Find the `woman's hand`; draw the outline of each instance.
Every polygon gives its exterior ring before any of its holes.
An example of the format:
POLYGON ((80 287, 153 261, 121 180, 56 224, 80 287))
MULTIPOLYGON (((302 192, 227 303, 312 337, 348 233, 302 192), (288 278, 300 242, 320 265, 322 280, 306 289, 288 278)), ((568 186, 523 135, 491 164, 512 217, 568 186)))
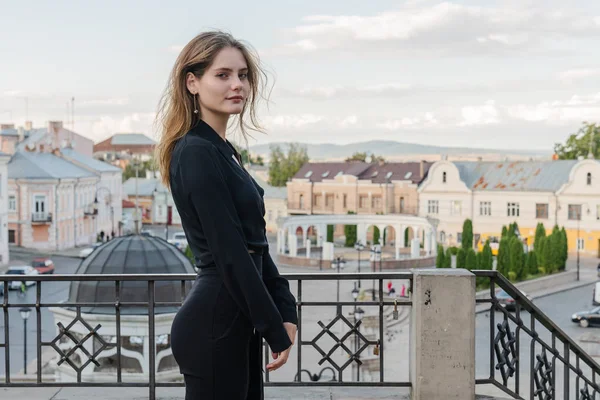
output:
POLYGON ((271 372, 276 370, 283 366, 287 361, 292 348, 294 344, 297 331, 297 326, 294 324, 288 322, 284 322, 284 326, 288 334, 292 344, 289 348, 282 352, 278 353, 272 352, 272 356, 274 361, 270 363, 265 367, 271 372))

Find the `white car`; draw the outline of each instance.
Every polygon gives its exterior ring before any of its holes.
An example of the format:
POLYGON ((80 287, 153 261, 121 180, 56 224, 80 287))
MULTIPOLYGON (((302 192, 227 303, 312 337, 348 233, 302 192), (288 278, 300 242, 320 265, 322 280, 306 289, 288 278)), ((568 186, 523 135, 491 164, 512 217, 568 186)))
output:
MULTIPOLYGON (((22 265, 16 266, 10 266, 5 274, 10 275, 39 275, 39 272, 34 268, 30 266, 22 265)), ((16 281, 9 281, 9 289, 20 289, 22 280, 16 281)), ((33 281, 25 281, 25 286, 31 286, 36 283, 33 281)))
POLYGON ((187 239, 185 233, 183 232, 178 232, 174 234, 172 238, 167 241, 177 247, 181 252, 185 251, 188 245, 187 239))
POLYGON ((103 244, 102 242, 96 242, 98 243, 94 243, 91 247, 89 247, 82 249, 79 253, 79 258, 86 259, 95 249, 103 244))

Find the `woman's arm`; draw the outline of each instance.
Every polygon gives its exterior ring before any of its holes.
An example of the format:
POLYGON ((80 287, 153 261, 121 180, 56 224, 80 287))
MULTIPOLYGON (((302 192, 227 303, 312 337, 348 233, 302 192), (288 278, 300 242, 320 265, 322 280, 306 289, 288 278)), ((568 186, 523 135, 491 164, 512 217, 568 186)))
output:
POLYGON ((248 251, 242 227, 229 189, 217 160, 218 154, 214 146, 200 144, 188 145, 182 151, 178 166, 178 177, 186 195, 192 203, 198 217, 217 268, 229 292, 243 312, 251 321, 254 326, 265 338, 274 352, 282 352, 291 346, 291 341, 283 325, 283 320, 257 270, 248 251))
POLYGON ((262 258, 263 262, 263 280, 281 315, 284 322, 289 322, 298 325, 298 320, 296 304, 296 300, 290 290, 288 280, 280 275, 278 270, 267 248, 266 248, 262 258))

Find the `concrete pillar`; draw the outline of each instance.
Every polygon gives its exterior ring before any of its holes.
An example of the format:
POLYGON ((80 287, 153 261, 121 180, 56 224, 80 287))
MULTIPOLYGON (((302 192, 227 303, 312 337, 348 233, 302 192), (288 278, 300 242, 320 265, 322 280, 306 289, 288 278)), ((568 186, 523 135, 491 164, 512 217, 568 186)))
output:
POLYGON ((302 244, 304 245, 306 243, 307 239, 307 232, 309 227, 307 226, 302 226, 302 244))
POLYGON ((306 254, 306 258, 310 258, 311 252, 311 240, 309 239, 308 238, 305 242, 306 254))
POLYGON ((469 271, 462 269, 414 269, 413 285, 410 333, 410 360, 411 400, 475 400, 475 276, 469 271))
POLYGON ((296 257, 297 255, 297 236, 294 234, 288 234, 288 244, 289 254, 287 254, 291 257, 296 257))
POLYGON ((419 238, 416 238, 416 237, 412 239, 411 244, 411 258, 419 258, 420 256, 420 242, 419 238))
POLYGON ((358 240, 365 246, 366 246, 367 240, 367 228, 366 224, 362 223, 363 224, 357 224, 357 240, 358 240))
POLYGON ((396 234, 396 246, 401 248, 405 247, 405 228, 407 228, 403 225, 396 225, 398 226, 394 226, 394 227, 396 234))
POLYGON ((425 229, 424 232, 424 249, 426 253, 426 255, 430 255, 431 249, 431 230, 427 229, 425 229))

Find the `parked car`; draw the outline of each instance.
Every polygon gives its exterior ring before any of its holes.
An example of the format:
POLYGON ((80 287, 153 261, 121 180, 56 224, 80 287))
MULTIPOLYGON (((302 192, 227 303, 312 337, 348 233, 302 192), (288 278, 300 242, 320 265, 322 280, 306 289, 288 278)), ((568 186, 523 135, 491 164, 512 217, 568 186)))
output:
POLYGON ((99 242, 97 242, 93 244, 91 245, 93 246, 82 249, 79 253, 79 258, 85 259, 86 258, 98 247, 105 243, 99 242))
POLYGON ((48 258, 35 258, 32 262, 31 266, 37 270, 40 274, 54 274, 55 270, 55 268, 54 264, 52 260, 48 258))
POLYGON ((172 244, 176 247, 181 251, 185 251, 188 245, 187 239, 185 233, 183 232, 176 232, 178 233, 174 233, 172 238, 167 241, 172 244))
POLYGON ((572 322, 577 323, 582 327, 585 328, 589 326, 600 326, 600 306, 588 311, 583 311, 577 312, 572 315, 572 322))
MULTIPOLYGON (((36 269, 31 266, 25 265, 20 265, 18 266, 10 266, 5 274, 10 275, 37 275, 40 273, 36 269)), ((16 281, 9 281, 9 289, 20 289, 22 280, 16 281)), ((26 286, 31 286, 36 283, 33 281, 25 281, 26 286)))
MULTIPOLYGON (((515 306, 515 300, 507 292, 502 289, 500 289, 500 290, 496 292, 496 297, 500 305, 506 309, 508 311, 514 311, 516 307, 515 306)), ((532 300, 532 298, 524 292, 520 291, 527 299, 532 300)))
POLYGON ((141 236, 145 236, 149 237, 150 236, 154 236, 152 232, 153 231, 147 230, 141 230, 140 233, 141 236))

